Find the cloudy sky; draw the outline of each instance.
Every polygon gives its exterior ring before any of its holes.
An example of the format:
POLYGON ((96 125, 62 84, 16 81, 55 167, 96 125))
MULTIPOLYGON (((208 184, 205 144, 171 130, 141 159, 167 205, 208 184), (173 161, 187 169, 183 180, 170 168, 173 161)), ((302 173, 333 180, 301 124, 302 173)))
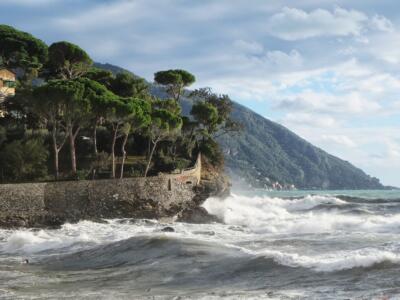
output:
POLYGON ((80 44, 96 61, 117 64, 151 80, 154 71, 170 68, 184 68, 195 74, 198 81, 197 86, 210 86, 217 92, 229 94, 232 98, 266 117, 284 125, 312 143, 331 153, 351 162, 387 184, 400 186, 400 3, 396 0, 301 0, 295 1, 269 0, 35 0, 0 0, 0 23, 8 24, 32 33, 48 43, 65 40, 80 44))

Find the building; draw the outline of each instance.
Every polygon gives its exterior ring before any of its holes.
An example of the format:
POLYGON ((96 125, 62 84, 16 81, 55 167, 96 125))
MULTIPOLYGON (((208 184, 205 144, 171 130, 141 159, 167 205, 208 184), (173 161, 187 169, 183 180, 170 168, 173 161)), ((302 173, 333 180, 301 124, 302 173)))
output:
POLYGON ((16 77, 16 76, 13 72, 9 70, 4 68, 0 68, 0 117, 4 116, 4 112, 1 109, 1 104, 4 100, 6 97, 15 95, 16 77))

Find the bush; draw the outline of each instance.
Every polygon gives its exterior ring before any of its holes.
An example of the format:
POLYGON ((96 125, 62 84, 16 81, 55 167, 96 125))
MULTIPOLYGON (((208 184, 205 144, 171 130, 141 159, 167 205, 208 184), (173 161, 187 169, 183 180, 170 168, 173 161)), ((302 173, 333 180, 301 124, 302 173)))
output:
POLYGON ((31 139, 26 141, 17 140, 10 143, 5 146, 0 153, 0 169, 2 181, 18 181, 43 179, 47 174, 47 164, 48 152, 43 144, 43 140, 39 139, 31 139))

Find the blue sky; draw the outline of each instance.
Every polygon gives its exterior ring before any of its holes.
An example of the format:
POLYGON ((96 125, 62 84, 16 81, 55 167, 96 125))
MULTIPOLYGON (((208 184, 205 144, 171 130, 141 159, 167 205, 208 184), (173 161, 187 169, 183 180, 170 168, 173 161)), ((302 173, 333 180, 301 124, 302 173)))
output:
POLYGON ((195 74, 198 80, 195 87, 210 86, 217 92, 230 94, 231 98, 253 109, 262 115, 284 125, 312 143, 331 153, 351 162, 387 184, 400 186, 400 50, 400 3, 395 0, 329 0, 276 1, 250 0, 75 0, 0 0, 0 23, 8 24, 32 33, 48 43, 65 40, 80 44, 96 61, 112 63, 126 68, 151 81, 154 71, 170 68, 184 68, 195 74))

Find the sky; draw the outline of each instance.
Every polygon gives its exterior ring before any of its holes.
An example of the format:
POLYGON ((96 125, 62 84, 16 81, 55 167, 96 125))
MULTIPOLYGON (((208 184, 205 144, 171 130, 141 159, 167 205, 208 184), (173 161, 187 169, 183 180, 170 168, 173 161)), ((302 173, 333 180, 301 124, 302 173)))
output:
POLYGON ((196 75, 197 81, 194 87, 211 87, 215 92, 227 94, 234 100, 250 108, 267 118, 280 123, 310 142, 328 152, 352 163, 388 185, 400 186, 400 4, 398 0, 299 0, 295 1, 273 0, 46 0, 0 0, 0 22, 31 33, 48 43, 65 40, 78 44, 87 51, 95 61, 119 65, 151 81, 155 71, 173 68, 184 68, 196 75))

